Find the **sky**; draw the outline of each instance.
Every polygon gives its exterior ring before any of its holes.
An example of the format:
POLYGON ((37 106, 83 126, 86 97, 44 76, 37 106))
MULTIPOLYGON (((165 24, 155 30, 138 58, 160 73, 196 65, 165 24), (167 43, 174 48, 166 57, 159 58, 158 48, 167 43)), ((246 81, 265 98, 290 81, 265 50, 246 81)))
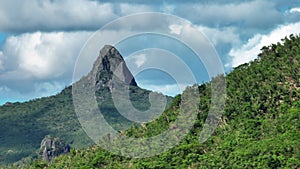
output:
MULTIPOLYGON (((118 18, 129 15, 148 12, 157 12, 174 15, 186 20, 205 36, 214 47, 219 57, 225 72, 230 72, 233 68, 256 58, 263 46, 278 42, 287 35, 300 33, 300 0, 289 0, 285 1, 279 0, 237 0, 219 1, 215 0, 189 1, 170 0, 160 1, 140 1, 136 0, 120 1, 80 0, 76 1, 68 0, 25 0, 21 1, 13 0, 1 0, 0 5, 0 104, 7 102, 25 101, 36 98, 53 95, 72 83, 77 61, 82 50, 97 30, 118 18)), ((153 65, 165 63, 166 70, 170 70, 172 74, 155 70, 144 70, 139 73, 135 74, 136 81, 141 87, 161 92, 170 95, 174 95, 181 92, 181 86, 191 85, 192 80, 187 83, 179 82, 171 75, 175 74, 179 76, 185 68, 175 69, 173 65, 167 64, 171 60, 177 63, 176 56, 179 58, 178 63, 184 62, 192 73, 195 77, 197 83, 201 83, 210 79, 203 63, 193 60, 194 53, 187 47, 169 38, 150 34, 126 38, 115 45, 128 63, 130 70, 134 72, 134 66, 139 69, 145 65, 153 65)), ((138 22, 143 26, 135 28, 130 21, 122 24, 117 27, 107 31, 106 39, 129 30, 134 32, 138 29, 150 30, 166 24, 156 19, 141 18, 138 22)), ((176 34, 182 30, 190 30, 184 25, 169 24, 166 28, 170 28, 170 32, 176 34)), ((91 52, 91 62, 99 55, 91 52)), ((191 36, 189 41, 193 41, 196 36, 191 36)), ((80 74, 87 73, 87 69, 80 74)), ((101 46, 96 46, 99 51, 101 46)), ((132 21, 135 25, 137 21, 132 21)))

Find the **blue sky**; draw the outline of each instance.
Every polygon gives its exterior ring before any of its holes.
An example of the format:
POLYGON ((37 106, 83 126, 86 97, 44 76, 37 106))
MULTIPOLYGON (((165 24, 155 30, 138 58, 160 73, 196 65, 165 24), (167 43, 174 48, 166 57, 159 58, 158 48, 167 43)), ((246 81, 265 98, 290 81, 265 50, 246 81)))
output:
MULTIPOLYGON (((143 12, 160 12, 174 15, 187 20, 196 28, 205 35, 215 48, 220 57, 225 71, 229 72, 235 67, 256 58, 262 46, 277 42, 284 37, 292 33, 300 34, 300 1, 290 0, 285 1, 279 0, 270 1, 266 0, 230 0, 226 1, 208 0, 198 1, 194 0, 188 1, 171 0, 157 1, 99 1, 79 0, 75 2, 71 0, 27 0, 21 1, 13 0, 1 1, 0 10, 0 104, 10 101, 24 101, 39 97, 52 95, 57 93, 67 86, 71 84, 76 60, 82 47, 93 33, 106 24, 120 17, 143 12)), ((129 38, 118 44, 118 48, 128 62, 132 60, 139 65, 145 64, 145 60, 150 60, 149 58, 152 53, 147 50, 131 53, 143 48, 162 48, 165 44, 174 45, 168 41, 149 36, 129 38)), ((161 73, 161 78, 157 78, 160 73, 145 71, 136 76, 138 84, 142 87, 162 92, 166 94, 173 95, 180 92, 178 85, 190 85, 188 84, 176 84, 173 78, 165 73, 161 73)), ((169 49, 166 45, 165 49, 180 57, 192 70, 198 83, 209 80, 205 68, 202 63, 191 59, 193 53, 186 49, 178 47, 169 49)), ((149 29, 160 23, 153 20, 142 23, 149 29)), ((112 31, 119 33, 130 27, 130 22, 112 31)), ((156 51, 156 54, 168 54, 163 51, 156 51)), ((96 57, 98 53, 92 54, 96 57)))
POLYGON ((3 44, 4 40, 5 40, 7 35, 4 33, 0 33, 0 43, 3 44))

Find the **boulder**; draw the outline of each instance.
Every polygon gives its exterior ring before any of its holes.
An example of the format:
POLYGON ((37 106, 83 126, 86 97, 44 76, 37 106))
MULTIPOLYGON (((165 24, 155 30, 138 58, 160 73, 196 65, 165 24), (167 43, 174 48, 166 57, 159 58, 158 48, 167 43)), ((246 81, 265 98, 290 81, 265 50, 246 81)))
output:
POLYGON ((42 141, 41 143, 40 150, 40 154, 41 154, 43 159, 47 161, 51 160, 56 157, 62 154, 65 154, 70 152, 70 146, 64 142, 64 141, 57 137, 46 136, 42 141))

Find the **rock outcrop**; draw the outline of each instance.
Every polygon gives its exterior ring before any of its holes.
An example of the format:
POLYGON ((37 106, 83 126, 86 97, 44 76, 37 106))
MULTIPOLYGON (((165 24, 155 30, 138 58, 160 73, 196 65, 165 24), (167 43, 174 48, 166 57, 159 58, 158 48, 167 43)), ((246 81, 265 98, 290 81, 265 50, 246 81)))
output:
POLYGON ((40 154, 42 154, 42 158, 47 161, 52 160, 53 158, 58 156, 62 154, 65 154, 70 152, 70 146, 64 142, 64 141, 59 138, 56 137, 56 138, 48 136, 47 136, 42 140, 40 148, 40 154))

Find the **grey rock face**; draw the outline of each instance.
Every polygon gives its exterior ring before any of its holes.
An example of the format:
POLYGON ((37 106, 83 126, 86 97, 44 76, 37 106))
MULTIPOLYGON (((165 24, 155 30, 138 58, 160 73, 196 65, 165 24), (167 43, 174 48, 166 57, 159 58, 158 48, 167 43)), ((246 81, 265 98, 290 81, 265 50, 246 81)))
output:
POLYGON ((91 77, 95 78, 96 88, 100 88, 107 85, 111 88, 112 88, 113 84, 111 84, 111 79, 112 81, 113 76, 117 77, 121 82, 127 85, 137 86, 137 84, 133 76, 127 67, 125 62, 123 58, 119 52, 118 53, 117 49, 110 45, 106 45, 101 49, 100 54, 97 59, 94 63, 93 68, 89 75, 91 77))
POLYGON ((43 159, 49 161, 47 160, 52 160, 53 158, 58 156, 62 154, 65 154, 70 152, 70 146, 62 141, 60 138, 55 138, 47 136, 42 140, 41 144, 40 149, 42 156, 43 159))

